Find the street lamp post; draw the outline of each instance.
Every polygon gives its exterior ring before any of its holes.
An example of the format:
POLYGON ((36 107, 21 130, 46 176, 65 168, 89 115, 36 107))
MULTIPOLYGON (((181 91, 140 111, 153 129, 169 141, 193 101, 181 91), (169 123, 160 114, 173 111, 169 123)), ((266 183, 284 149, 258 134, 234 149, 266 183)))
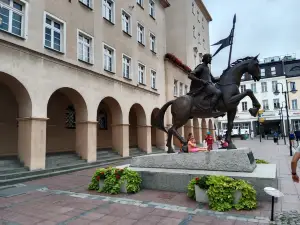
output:
POLYGON ((284 129, 283 113, 283 106, 281 106, 280 109, 280 113, 281 127, 281 134, 283 135, 284 143, 286 146, 286 141, 284 129))
MULTIPOLYGON (((290 132, 289 112, 288 109, 288 105, 287 98, 288 90, 285 91, 283 89, 283 84, 281 83, 277 83, 276 86, 276 90, 274 92, 275 95, 277 95, 281 92, 278 91, 278 84, 280 84, 282 88, 281 93, 283 93, 285 97, 285 103, 286 101, 285 107, 287 115, 287 124, 288 136, 290 132)), ((290 137, 289 139, 289 143, 290 147, 289 145, 290 151, 290 155, 291 157, 293 155, 292 151, 292 147, 290 137)), ((291 90, 294 91, 296 90, 291 90)), ((288 89, 288 87, 286 88, 288 89)))

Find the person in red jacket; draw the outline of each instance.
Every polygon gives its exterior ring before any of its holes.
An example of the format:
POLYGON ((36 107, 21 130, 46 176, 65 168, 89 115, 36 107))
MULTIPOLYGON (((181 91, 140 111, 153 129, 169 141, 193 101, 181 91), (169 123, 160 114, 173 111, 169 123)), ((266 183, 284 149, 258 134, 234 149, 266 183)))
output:
POLYGON ((210 134, 210 132, 207 132, 207 135, 205 139, 206 143, 207 143, 208 151, 211 151, 212 150, 213 142, 213 138, 210 134))

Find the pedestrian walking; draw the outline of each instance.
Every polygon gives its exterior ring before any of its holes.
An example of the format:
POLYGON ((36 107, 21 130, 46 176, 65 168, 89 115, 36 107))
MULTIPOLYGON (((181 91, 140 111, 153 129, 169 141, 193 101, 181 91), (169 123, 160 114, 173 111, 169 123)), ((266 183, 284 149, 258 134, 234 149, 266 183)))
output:
POLYGON ((300 159, 300 147, 299 145, 296 149, 296 151, 292 159, 291 164, 292 180, 297 183, 299 183, 299 176, 297 174, 297 166, 298 162, 300 159))
POLYGON ((252 129, 250 135, 252 141, 254 138, 254 131, 252 129))
POLYGON ((274 131, 273 136, 274 143, 280 144, 278 143, 278 139, 279 133, 278 135, 277 131, 274 131))
POLYGON ((291 146, 294 147, 294 145, 295 135, 293 131, 290 131, 289 138, 291 146))

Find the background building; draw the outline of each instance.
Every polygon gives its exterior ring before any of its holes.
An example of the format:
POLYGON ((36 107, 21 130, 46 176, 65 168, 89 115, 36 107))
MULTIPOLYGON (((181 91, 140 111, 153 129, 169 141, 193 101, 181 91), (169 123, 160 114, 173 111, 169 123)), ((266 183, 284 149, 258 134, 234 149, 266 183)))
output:
MULTIPOLYGON (((24 165, 32 170, 48 168, 46 162, 49 155, 66 152, 78 155, 89 163, 101 159, 101 155, 97 154, 97 150, 117 151, 121 156, 128 156, 131 149, 138 149, 150 154, 153 148, 165 149, 166 135, 151 126, 151 121, 157 111, 170 97, 166 95, 170 83, 166 81, 164 58, 167 52, 167 26, 166 9, 171 6, 167 0, 129 0, 125 1, 105 0, 78 0, 68 1, 46 0, 33 1, 23 0, 1 0, 0 4, 1 8, 0 33, 0 103, 2 107, 0 114, 0 157, 9 156, 18 158, 24 165)), ((176 32, 185 33, 186 26, 181 26, 176 32)), ((205 9, 201 1, 193 2, 196 11, 195 3, 205 9)), ((192 3, 186 3, 192 11, 192 3)), ((191 12, 196 19, 197 11, 191 12)), ((209 29, 203 22, 203 29, 209 29)), ((199 15, 200 21, 204 20, 199 15)), ((189 51, 186 55, 193 54, 189 51)), ((173 89, 173 77, 171 84, 173 89)))
MULTIPOLYGON (((287 132, 287 114, 285 108, 285 96, 282 92, 287 92, 287 97, 291 129, 298 129, 300 114, 297 101, 299 94, 297 91, 297 85, 300 74, 299 60, 298 60, 292 55, 287 56, 270 57, 261 60, 260 66, 262 79, 258 82, 254 82, 249 74, 245 74, 242 79, 243 79, 240 86, 241 93, 247 89, 251 89, 262 106, 264 112, 261 116, 266 120, 262 123, 261 130, 263 134, 271 134, 271 132, 275 130, 287 132), (278 88, 279 94, 274 94, 277 86, 278 88), (282 124, 282 116, 284 121, 282 124)), ((247 97, 240 102, 234 123, 234 134, 242 134, 246 131, 249 133, 252 129, 257 134, 259 134, 258 118, 250 116, 248 111, 252 106, 251 98, 247 97)), ((218 118, 218 129, 223 131, 223 132, 227 130, 227 118, 218 118)))

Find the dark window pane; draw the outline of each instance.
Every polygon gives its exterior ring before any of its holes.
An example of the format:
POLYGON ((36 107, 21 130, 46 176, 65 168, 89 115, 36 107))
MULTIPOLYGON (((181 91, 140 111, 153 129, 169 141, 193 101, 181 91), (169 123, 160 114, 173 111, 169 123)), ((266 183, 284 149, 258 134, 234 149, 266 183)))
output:
POLYGON ((20 11, 22 11, 22 7, 23 8, 21 4, 14 2, 13 5, 14 8, 20 11))
POLYGON ((58 29, 60 29, 61 25, 59 23, 55 22, 54 23, 54 27, 58 29))
POLYGON ((51 19, 47 18, 46 19, 46 23, 50 25, 51 25, 51 21, 52 23, 51 19))
POLYGON ((1 29, 8 31, 9 17, 9 10, 5 8, 1 8, 0 11, 0 16, 2 20, 2 22, 0 26, 0 30, 1 29))

